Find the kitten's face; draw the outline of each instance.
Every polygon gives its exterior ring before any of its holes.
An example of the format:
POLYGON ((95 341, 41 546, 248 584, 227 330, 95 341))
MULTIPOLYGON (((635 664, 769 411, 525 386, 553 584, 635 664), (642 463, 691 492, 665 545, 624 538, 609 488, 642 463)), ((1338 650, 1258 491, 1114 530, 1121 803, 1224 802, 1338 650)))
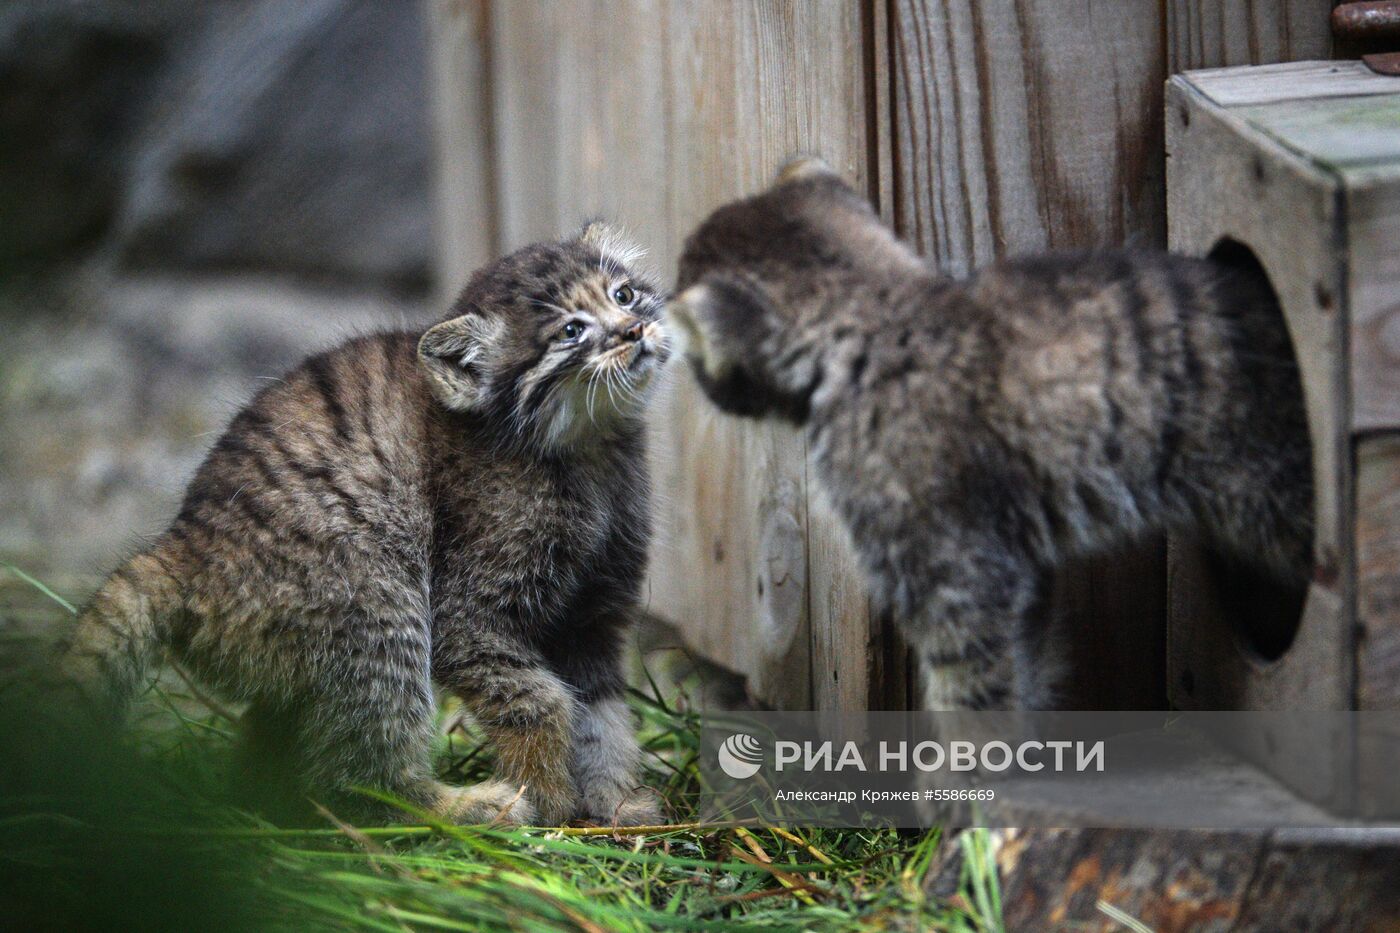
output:
POLYGON ((887 253, 896 249, 902 262, 909 256, 882 225, 867 202, 820 160, 804 158, 785 167, 767 192, 719 208, 687 240, 679 264, 677 296, 670 311, 700 384, 712 401, 728 412, 751 416, 776 416, 800 423, 807 417, 808 401, 820 375, 809 366, 784 364, 789 347, 810 328, 834 277, 859 268, 887 265, 887 253))
POLYGON ((669 356, 668 340, 660 320, 664 299, 656 282, 636 265, 643 252, 602 224, 591 224, 575 239, 530 245, 478 272, 468 284, 451 317, 429 329, 419 343, 419 356, 438 401, 450 410, 494 416, 521 438, 551 449, 575 446, 608 435, 641 414, 656 372, 669 356))

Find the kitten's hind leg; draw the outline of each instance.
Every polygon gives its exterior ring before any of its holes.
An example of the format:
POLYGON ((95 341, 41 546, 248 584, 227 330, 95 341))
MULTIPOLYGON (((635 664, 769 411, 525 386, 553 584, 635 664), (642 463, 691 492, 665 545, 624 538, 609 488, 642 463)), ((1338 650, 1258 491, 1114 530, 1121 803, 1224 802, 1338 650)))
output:
POLYGON ((1014 708, 1015 690, 1015 666, 1009 641, 998 633, 975 635, 963 630, 930 625, 929 631, 913 645, 920 660, 923 708, 932 711, 993 710, 1014 708))
POLYGON ((924 593, 915 616, 906 623, 905 632, 918 658, 922 676, 923 706, 929 710, 1008 710, 1041 708, 1049 699, 1048 670, 1040 664, 1033 646, 1034 616, 1043 607, 1041 573, 1028 561, 1012 560, 997 548, 970 549, 926 565, 924 593))
POLYGON ((460 823, 531 822, 536 814, 515 785, 492 781, 468 787, 452 787, 433 778, 430 759, 436 704, 429 674, 429 646, 425 626, 403 618, 357 623, 342 620, 333 638, 320 642, 336 652, 307 664, 304 657, 285 697, 255 701, 245 719, 244 774, 271 776, 284 795, 289 784, 298 796, 307 795, 355 818, 416 819, 410 811, 374 802, 359 789, 377 790, 445 819, 460 823))

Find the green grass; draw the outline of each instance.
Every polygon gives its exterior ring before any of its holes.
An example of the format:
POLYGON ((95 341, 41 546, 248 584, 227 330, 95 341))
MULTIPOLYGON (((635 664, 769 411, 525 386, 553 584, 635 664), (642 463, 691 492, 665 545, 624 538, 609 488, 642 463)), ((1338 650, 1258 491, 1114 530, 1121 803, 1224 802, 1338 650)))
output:
MULTIPOLYGON (((654 687, 632 695, 646 757, 646 779, 665 799, 676 827, 641 832, 582 826, 551 828, 456 827, 419 818, 398 826, 353 826, 328 811, 311 826, 277 826, 228 802, 228 768, 235 722, 169 674, 153 685, 130 731, 119 737, 87 729, 9 691, 0 697, 0 753, 11 765, 0 771, 0 912, 21 928, 495 930, 1001 930, 1000 898, 994 865, 984 834, 964 833, 964 889, 950 901, 938 902, 924 895, 924 875, 941 839, 938 830, 912 835, 885 829, 839 830, 696 824, 698 724, 683 694, 662 698, 654 687)), ((492 755, 448 705, 438 753, 445 779, 466 783, 489 775, 492 755)))

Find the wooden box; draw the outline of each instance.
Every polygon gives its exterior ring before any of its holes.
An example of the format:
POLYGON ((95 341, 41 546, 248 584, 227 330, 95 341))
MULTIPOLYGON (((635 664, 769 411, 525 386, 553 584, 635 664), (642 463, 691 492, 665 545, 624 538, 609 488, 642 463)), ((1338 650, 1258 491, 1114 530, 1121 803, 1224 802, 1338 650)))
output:
POLYGON ((1166 105, 1169 243, 1174 251, 1199 255, 1244 247, 1263 265, 1279 297, 1301 369, 1311 434, 1315 487, 1315 570, 1300 612, 1265 592, 1244 600, 1227 598, 1231 580, 1192 542, 1172 541, 1169 567, 1168 688, 1174 705, 1190 709, 1400 709, 1400 78, 1377 76, 1360 63, 1322 61, 1187 72, 1169 80, 1166 105))

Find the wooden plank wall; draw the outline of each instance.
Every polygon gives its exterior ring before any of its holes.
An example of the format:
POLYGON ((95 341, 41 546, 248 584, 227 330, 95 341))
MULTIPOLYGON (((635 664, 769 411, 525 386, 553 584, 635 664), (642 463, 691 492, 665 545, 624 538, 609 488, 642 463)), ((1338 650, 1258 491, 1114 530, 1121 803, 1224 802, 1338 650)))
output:
MULTIPOLYGON (((1041 249, 1164 243, 1162 84, 1171 69, 1328 56, 1327 0, 872 0, 847 3, 812 0, 432 0, 446 282, 454 285, 486 255, 571 229, 590 215, 615 217, 649 245, 658 268, 669 278, 683 236, 715 206, 764 186, 785 157, 817 151, 862 186, 904 235, 949 272, 965 273, 999 257, 1041 249)), ((686 372, 677 369, 655 416, 654 477, 662 505, 649 594, 651 609, 673 620, 703 653, 748 675, 756 694, 779 705, 828 709, 900 706, 909 698, 905 664, 888 621, 872 619, 844 537, 812 487, 799 433, 726 419, 704 404, 686 372)), ((1161 706, 1166 573, 1160 541, 1134 553, 1079 569, 1059 587, 1058 604, 1075 639, 1073 706, 1161 706)))

